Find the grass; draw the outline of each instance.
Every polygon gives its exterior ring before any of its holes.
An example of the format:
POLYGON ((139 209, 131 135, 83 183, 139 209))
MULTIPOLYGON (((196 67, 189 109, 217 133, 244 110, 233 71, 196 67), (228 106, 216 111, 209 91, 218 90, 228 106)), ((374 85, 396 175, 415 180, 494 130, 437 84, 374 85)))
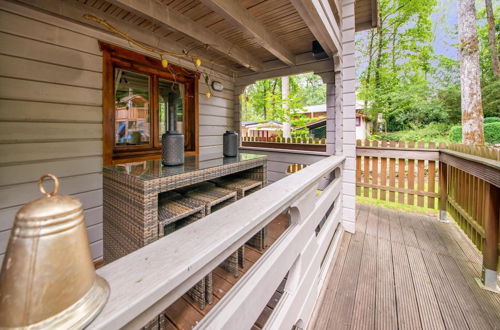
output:
POLYGON ((375 206, 378 206, 390 209, 406 212, 413 213, 417 213, 431 215, 436 215, 439 211, 436 209, 432 209, 410 205, 405 204, 401 204, 396 202, 385 201, 380 199, 374 199, 370 197, 356 196, 356 201, 359 203, 375 206))
POLYGON ((384 133, 375 133, 369 138, 376 140, 401 141, 412 141, 416 142, 420 141, 427 142, 433 142, 437 143, 442 142, 451 142, 448 133, 450 128, 450 124, 436 123, 432 123, 428 125, 421 127, 417 127, 410 129, 400 131, 384 133))
MULTIPOLYGON (((389 201, 389 192, 386 192, 386 200, 382 200, 380 197, 380 190, 378 191, 377 198, 373 198, 371 189, 369 189, 369 197, 364 197, 364 189, 366 188, 361 187, 360 196, 356 196, 356 201, 360 203, 369 205, 385 207, 385 208, 407 212, 413 213, 417 213, 429 215, 436 215, 439 210, 439 202, 437 198, 434 199, 434 208, 422 207, 408 204, 408 194, 405 194, 404 204, 402 203, 389 201)), ((427 207, 429 200, 426 196, 424 199, 424 203, 427 207)), ((398 193, 396 193, 396 200, 398 197, 398 193)), ((415 203, 417 199, 417 196, 415 196, 415 203)))

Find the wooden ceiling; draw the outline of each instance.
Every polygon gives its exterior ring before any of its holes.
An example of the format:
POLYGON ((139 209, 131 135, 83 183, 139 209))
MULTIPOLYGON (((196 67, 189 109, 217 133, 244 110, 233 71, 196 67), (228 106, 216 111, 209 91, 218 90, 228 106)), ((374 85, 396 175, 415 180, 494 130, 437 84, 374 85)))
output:
MULTIPOLYGON (((310 52, 312 42, 316 39, 290 0, 234 0, 237 5, 227 0, 153 0, 156 7, 160 1, 164 9, 188 18, 195 24, 210 34, 219 45, 223 38, 229 47, 213 47, 208 41, 209 49, 204 48, 205 43, 195 39, 196 35, 180 32, 170 25, 165 23, 161 16, 147 15, 148 8, 141 9, 137 1, 129 0, 72 0, 79 3, 83 10, 90 8, 95 13, 102 13, 103 18, 112 18, 154 34, 161 40, 178 44, 182 49, 191 50, 193 54, 207 57, 232 70, 240 70, 245 66, 258 71, 260 69, 253 63, 260 63, 278 59, 289 65, 293 65, 294 56, 310 52), (218 10, 217 5, 233 7, 237 15, 239 9, 247 14, 243 18, 255 24, 255 28, 259 33, 245 28, 248 24, 244 25, 238 20, 238 16, 220 15, 224 10, 218 10)), ((356 14, 360 19, 358 26, 372 26, 372 8, 374 0, 356 0, 356 14)))

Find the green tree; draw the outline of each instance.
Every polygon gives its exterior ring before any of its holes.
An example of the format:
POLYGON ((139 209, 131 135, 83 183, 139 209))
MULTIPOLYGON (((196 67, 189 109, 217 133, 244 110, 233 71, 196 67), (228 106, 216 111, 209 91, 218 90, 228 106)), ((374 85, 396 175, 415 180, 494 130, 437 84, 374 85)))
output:
POLYGON ((244 121, 264 121, 269 120, 284 121, 286 116, 293 117, 301 117, 304 112, 304 107, 309 105, 326 104, 326 86, 322 81, 320 77, 311 73, 307 73, 299 75, 290 76, 289 83, 289 97, 285 100, 282 99, 281 85, 281 78, 262 80, 248 86, 245 91, 242 101, 242 106, 243 112, 242 117, 244 121), (283 105, 285 101, 289 110, 285 113, 283 105))
MULTIPOLYGON (((360 55, 358 59, 359 67, 363 68, 359 74, 361 84, 358 97, 365 101, 366 111, 372 119, 378 118, 378 114, 382 113, 386 118, 388 126, 399 127, 405 127, 407 120, 403 120, 403 109, 416 109, 409 104, 414 104, 417 99, 423 102, 430 102, 429 92, 430 88, 429 77, 433 70, 432 63, 434 52, 432 47, 433 25, 430 16, 436 5, 436 0, 379 0, 379 26, 377 30, 366 32, 358 38, 357 45, 360 55), (418 91, 418 95, 414 96, 407 91, 418 91), (394 120, 398 122, 390 122, 394 120)), ((425 109, 424 105, 419 109, 425 109)))

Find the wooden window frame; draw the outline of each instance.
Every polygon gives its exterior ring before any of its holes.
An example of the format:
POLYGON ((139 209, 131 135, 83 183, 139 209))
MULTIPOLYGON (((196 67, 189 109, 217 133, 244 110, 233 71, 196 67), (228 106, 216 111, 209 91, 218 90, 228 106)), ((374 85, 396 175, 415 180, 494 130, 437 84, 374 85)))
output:
POLYGON ((103 162, 105 166, 114 164, 161 158, 161 142, 159 136, 159 101, 158 90, 159 78, 184 84, 184 123, 185 155, 197 155, 199 151, 199 142, 198 89, 199 73, 169 63, 168 69, 163 68, 160 60, 129 50, 100 41, 99 46, 103 54, 103 162), (150 122, 150 141, 148 145, 128 146, 115 146, 115 108, 114 77, 115 67, 128 71, 149 76, 150 122))

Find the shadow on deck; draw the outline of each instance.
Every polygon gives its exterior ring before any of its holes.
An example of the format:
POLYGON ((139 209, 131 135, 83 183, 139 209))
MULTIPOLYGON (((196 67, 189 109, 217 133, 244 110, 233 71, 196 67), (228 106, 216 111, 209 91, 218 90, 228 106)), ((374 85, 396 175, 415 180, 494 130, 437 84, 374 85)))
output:
POLYGON ((500 329, 500 295, 480 289, 475 280, 481 273, 481 255, 463 233, 452 223, 444 224, 429 216, 412 214, 358 204, 357 225, 355 234, 344 234, 336 260, 331 270, 323 300, 318 306, 311 329, 456 329, 500 329))

